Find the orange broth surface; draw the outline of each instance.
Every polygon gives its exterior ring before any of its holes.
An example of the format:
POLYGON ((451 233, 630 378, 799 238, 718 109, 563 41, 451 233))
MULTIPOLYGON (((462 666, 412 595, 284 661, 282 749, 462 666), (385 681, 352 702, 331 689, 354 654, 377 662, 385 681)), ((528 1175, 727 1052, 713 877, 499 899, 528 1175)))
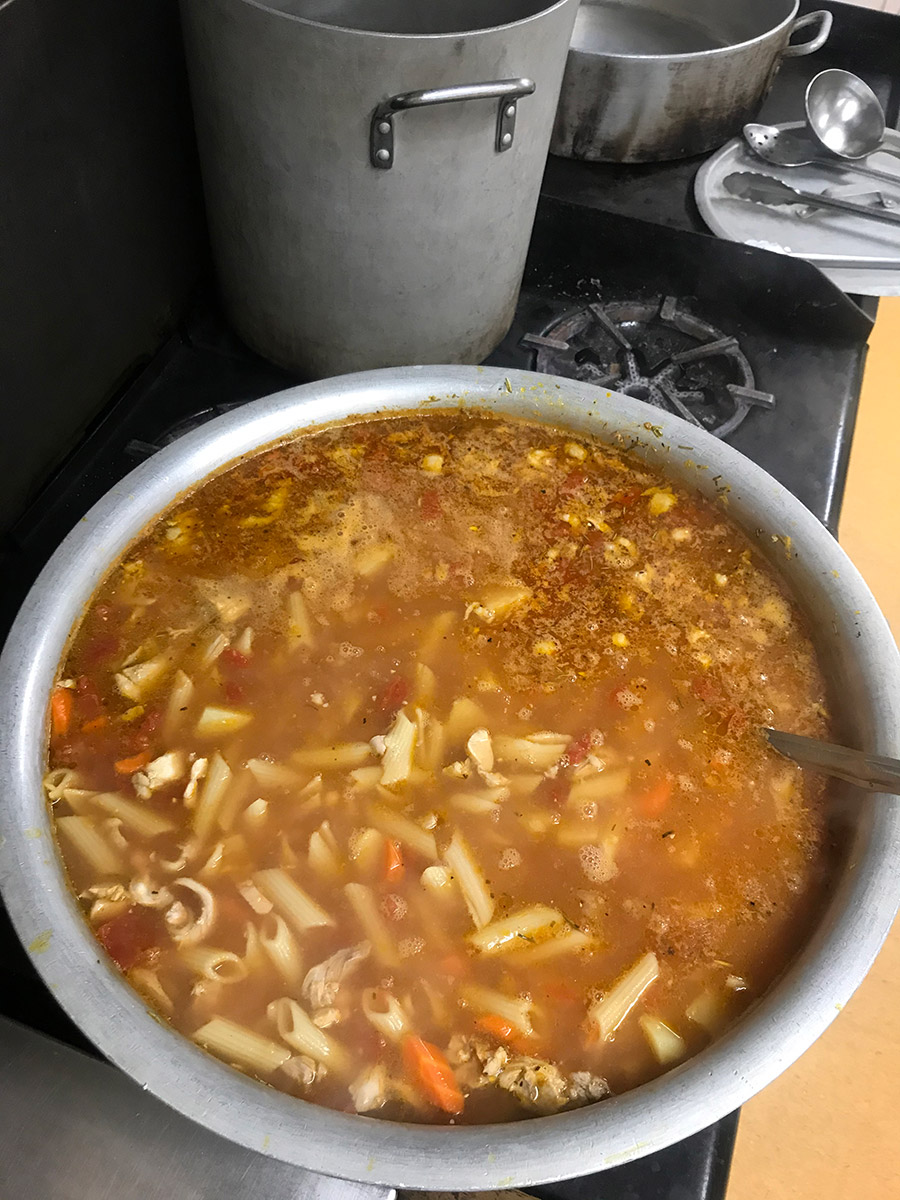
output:
POLYGON ((68 876, 97 938, 145 1001, 187 1037, 271 1086, 337 1109, 426 1122, 485 1122, 555 1111, 631 1089, 698 1051, 763 993, 803 943, 823 901, 830 859, 824 786, 767 748, 760 725, 823 737, 828 731, 824 680, 796 605, 723 508, 663 479, 624 451, 541 424, 454 411, 385 418, 313 432, 244 460, 201 486, 157 520, 106 577, 76 630, 51 699, 47 792, 68 876))

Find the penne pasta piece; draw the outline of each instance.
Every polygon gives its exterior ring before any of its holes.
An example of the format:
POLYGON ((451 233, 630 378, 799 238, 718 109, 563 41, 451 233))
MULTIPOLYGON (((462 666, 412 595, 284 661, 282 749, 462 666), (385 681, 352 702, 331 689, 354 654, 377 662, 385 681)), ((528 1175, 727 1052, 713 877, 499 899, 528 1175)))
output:
POLYGON ((180 950, 179 955, 185 965, 197 975, 203 978, 224 983, 234 983, 245 979, 248 973, 247 966, 238 955, 230 951, 205 945, 187 945, 180 950))
POLYGON ((327 747, 299 750, 292 753, 291 758, 294 763, 301 767, 309 768, 315 771, 322 771, 346 769, 362 766, 373 757, 374 752, 368 742, 336 744, 327 747))
POLYGON ((304 891, 287 872, 278 867, 257 872, 252 877, 252 881, 295 930, 302 933, 310 928, 335 925, 333 918, 304 891))
POLYGON ((560 911, 546 905, 536 904, 512 913, 467 935, 468 943, 482 953, 491 954, 520 948, 524 944, 540 943, 568 928, 567 922, 560 911))
POLYGON ((416 738, 416 726, 401 709, 397 714, 393 724, 384 738, 385 747, 382 759, 382 767, 381 786, 388 787, 404 782, 409 778, 412 769, 416 738))
POLYGON ((294 590, 288 594, 288 636, 293 648, 302 646, 310 648, 314 645, 314 636, 313 627, 305 601, 301 592, 294 590))
POLYGON ((132 830, 141 837, 152 838, 175 829, 175 822, 143 804, 128 799, 117 793, 99 793, 93 797, 92 804, 114 817, 119 818, 126 827, 132 830))
POLYGON ((435 864, 425 869, 420 876, 420 884, 433 894, 450 895, 453 890, 453 874, 448 866, 435 864))
POLYGON ((372 805, 369 810, 369 816, 372 824, 386 836, 400 842, 422 856, 433 861, 437 860, 438 856, 434 835, 417 824, 409 818, 380 805, 372 805))
POLYGON ((361 999, 362 1010, 369 1021, 383 1036, 394 1042, 400 1042, 405 1034, 413 1032, 408 1016, 403 1007, 392 993, 378 988, 370 988, 363 991, 361 999))
POLYGON ((495 989, 475 984, 466 984, 460 990, 460 998, 481 1014, 495 1014, 508 1021, 525 1036, 533 1036, 532 1014, 535 1007, 534 1002, 518 997, 512 997, 495 989))
POLYGON ((387 966, 398 966, 400 961, 396 945, 378 908, 374 894, 368 886, 354 882, 345 885, 344 890, 349 902, 377 957, 387 966))
POLYGON ((259 927, 259 938, 262 948, 275 968, 288 985, 294 987, 299 983, 302 975, 302 959, 295 939, 290 929, 280 914, 273 912, 264 917, 259 927))
POLYGON ((208 704, 202 711, 195 727, 195 732, 198 736, 209 737, 216 737, 237 732, 251 722, 253 718, 252 713, 208 704))
POLYGON ((343 872, 344 866, 337 843, 328 821, 323 821, 317 830, 310 835, 308 847, 308 861, 311 868, 321 877, 327 880, 333 880, 343 872))
POLYGON ((445 645, 454 627, 459 622, 459 614, 451 609, 436 616, 429 627, 423 635, 418 648, 417 658, 419 662, 428 664, 434 659, 445 649, 445 645))
POLYGON ((349 857, 357 872, 366 877, 375 875, 384 860, 386 839, 380 831, 370 827, 356 830, 351 834, 349 842, 349 857))
POLYGON ((246 761, 246 766, 258 785, 264 788, 283 789, 293 788, 300 784, 301 778, 294 770, 283 764, 259 758, 252 758, 246 761))
POLYGON ((229 638, 223 632, 217 632, 210 640, 203 649, 200 656, 200 664, 203 669, 209 669, 221 655, 224 650, 229 646, 229 638))
POLYGON ((267 1009, 268 1018, 277 1028, 279 1037, 293 1050, 306 1055, 339 1071, 348 1066, 348 1056, 345 1050, 314 1023, 301 1006, 293 998, 283 997, 271 1002, 267 1009))
POLYGON ((570 740, 569 736, 543 732, 524 738, 496 735, 493 740, 494 755, 498 762, 511 765, 523 771, 545 772, 557 764, 562 756, 570 740))
POLYGON ((489 923, 494 911, 494 901, 479 865, 470 847, 460 832, 455 831, 443 856, 444 861, 453 873, 476 927, 480 930, 489 923))
POLYGON ((233 776, 227 784, 215 815, 215 822, 221 832, 231 832, 241 813, 246 807, 248 797, 255 781, 249 771, 240 768, 233 776))
POLYGON ((444 735, 446 743, 455 747, 462 747, 475 730, 487 724, 487 715, 482 707, 467 697, 463 697, 454 701, 447 719, 444 725, 444 735))
POLYGON ((125 874, 124 864, 120 855, 101 834, 94 823, 88 817, 77 815, 59 817, 56 822, 56 828, 67 842, 96 873, 105 877, 125 874))
POLYGON ((196 804, 192 816, 192 827, 199 838, 204 840, 211 835, 218 822, 219 810, 232 777, 232 770, 217 751, 210 759, 208 770, 199 790, 196 804))
POLYGON ((601 1041, 606 1041, 615 1032, 644 993, 659 976, 659 965, 655 954, 649 951, 621 976, 601 1000, 590 1007, 587 1014, 589 1022, 595 1026, 601 1041))
POLYGON ((579 807, 590 802, 608 799, 622 795, 627 788, 630 778, 630 769, 622 767, 589 774, 575 779, 571 786, 567 803, 572 806, 579 807))
POLYGON ((156 971, 151 969, 137 967, 128 972, 128 979, 138 992, 151 1001, 154 1006, 170 1017, 174 1009, 174 1005, 172 1000, 161 985, 156 971))
POLYGON ((260 1075, 269 1075, 291 1057, 290 1049, 227 1018, 215 1017, 191 1034, 193 1040, 221 1059, 260 1075))
POLYGON ((717 1033, 724 1021, 726 1002, 726 997, 711 990, 704 990, 686 1007, 685 1014, 688 1019, 712 1035, 717 1033))
POLYGON ((414 701, 420 710, 428 709, 433 707, 437 683, 435 673, 426 663, 419 661, 415 665, 414 686, 414 701))
POLYGON ((570 926, 558 935, 539 944, 515 950, 515 956, 513 960, 516 964, 531 965, 548 961, 564 955, 589 950, 597 944, 595 939, 583 931, 570 926))
POLYGON ((370 791, 380 784, 382 772, 382 767, 378 765, 355 768, 349 772, 354 790, 359 791, 370 791))

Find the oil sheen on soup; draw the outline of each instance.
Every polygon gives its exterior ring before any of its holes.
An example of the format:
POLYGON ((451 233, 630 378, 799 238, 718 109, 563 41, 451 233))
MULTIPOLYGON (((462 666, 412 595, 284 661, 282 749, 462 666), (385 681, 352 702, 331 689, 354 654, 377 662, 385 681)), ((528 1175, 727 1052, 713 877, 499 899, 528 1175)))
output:
POLYGON ((722 507, 672 484, 620 449, 545 425, 454 410, 327 427, 261 452, 206 482, 157 521, 106 577, 74 634, 51 698, 47 792, 71 885, 98 940, 148 1005, 210 1053, 280 1090, 345 1111, 425 1122, 487 1122, 558 1111, 633 1088, 699 1051, 766 989, 805 939, 825 890, 829 854, 823 785, 767 749, 763 724, 821 737, 828 731, 824 682, 795 604, 722 507))

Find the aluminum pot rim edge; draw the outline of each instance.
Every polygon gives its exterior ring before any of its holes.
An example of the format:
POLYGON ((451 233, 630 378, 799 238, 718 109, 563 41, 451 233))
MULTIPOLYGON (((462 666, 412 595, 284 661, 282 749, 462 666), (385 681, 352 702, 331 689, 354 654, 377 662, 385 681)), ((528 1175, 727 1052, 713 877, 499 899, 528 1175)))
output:
POLYGON ((735 450, 679 420, 630 397, 532 372, 466 367, 410 367, 339 377, 266 397, 219 418, 155 455, 105 495, 56 551, 25 600, 0 659, 0 798, 21 795, 30 825, 14 827, 5 810, 0 834, 0 883, 18 934, 57 999, 109 1058, 178 1111, 246 1147, 333 1176, 398 1186, 474 1189, 535 1184, 612 1166, 660 1149, 723 1117, 770 1081, 817 1038, 862 979, 890 926, 900 893, 891 860, 900 850, 900 809, 873 798, 869 846, 840 887, 844 900, 832 928, 818 932, 782 981, 726 1035, 681 1067, 634 1091, 582 1110, 505 1125, 439 1128, 384 1122, 337 1112, 287 1097, 238 1073, 204 1053, 151 1015, 114 968, 98 961, 96 944, 65 885, 39 787, 47 693, 68 631, 100 575, 145 524, 185 489, 220 466, 292 431, 347 415, 422 406, 424 396, 486 404, 511 413, 519 393, 533 393, 534 417, 575 429, 594 412, 597 433, 652 428, 714 462, 765 514, 777 512, 779 529, 787 519, 801 544, 820 552, 829 570, 840 568, 840 597, 866 635, 857 648, 878 687, 877 749, 897 754, 900 724, 900 659, 887 626, 857 571, 812 514, 766 473, 735 450), (842 969, 837 979, 828 964, 836 955, 842 969))
POLYGON ((555 0, 527 16, 498 25, 486 26, 446 33, 424 34, 406 34, 374 30, 358 29, 317 20, 281 10, 262 0, 238 0, 271 16, 285 19, 291 23, 324 31, 356 36, 377 38, 382 40, 427 41, 455 40, 496 33, 523 26, 545 17, 549 14, 570 4, 573 0, 555 0))
MULTIPOLYGON (((672 53, 644 54, 635 52, 621 53, 571 45, 569 52, 571 56, 594 60, 602 60, 617 64, 636 63, 647 64, 672 63, 676 64, 702 62, 745 50, 773 38, 796 20, 801 0, 793 0, 791 11, 784 19, 754 37, 738 42, 730 42, 723 46, 713 47, 703 50, 672 53)), ((258 0, 249 0, 254 4, 258 0)))

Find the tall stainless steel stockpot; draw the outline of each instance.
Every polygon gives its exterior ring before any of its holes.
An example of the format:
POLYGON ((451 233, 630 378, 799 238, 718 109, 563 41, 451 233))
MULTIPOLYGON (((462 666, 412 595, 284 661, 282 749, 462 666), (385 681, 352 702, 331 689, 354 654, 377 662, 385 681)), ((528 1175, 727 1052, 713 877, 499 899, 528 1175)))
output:
POLYGON ((262 355, 315 377, 356 369, 413 363, 481 361, 497 345, 511 323, 523 271, 577 0, 203 0, 181 0, 198 142, 213 250, 226 309, 239 335, 262 355))

